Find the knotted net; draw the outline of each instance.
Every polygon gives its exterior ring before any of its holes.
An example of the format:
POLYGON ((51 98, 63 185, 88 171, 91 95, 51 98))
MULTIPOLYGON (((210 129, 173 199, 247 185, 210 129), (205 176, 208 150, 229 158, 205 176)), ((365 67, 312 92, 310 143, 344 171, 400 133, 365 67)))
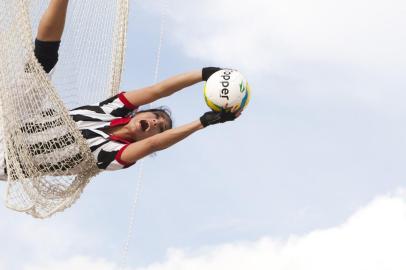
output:
POLYGON ((128 14, 128 0, 104 0, 92 1, 70 0, 65 30, 61 44, 59 61, 52 75, 52 79, 44 71, 33 53, 33 42, 39 21, 49 2, 45 0, 5 0, 0 2, 0 102, 2 130, 1 134, 4 145, 8 179, 5 200, 7 207, 18 211, 22 211, 38 218, 45 218, 72 205, 76 201, 91 178, 99 172, 94 158, 85 140, 77 129, 75 123, 68 114, 68 109, 82 105, 95 103, 117 93, 119 87, 123 64, 128 14))

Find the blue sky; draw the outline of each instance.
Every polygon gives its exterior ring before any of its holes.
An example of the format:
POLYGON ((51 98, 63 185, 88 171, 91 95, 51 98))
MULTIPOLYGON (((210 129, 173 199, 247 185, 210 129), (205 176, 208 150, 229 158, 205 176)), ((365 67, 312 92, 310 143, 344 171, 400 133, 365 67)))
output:
MULTIPOLYGON (((253 93, 251 102, 241 118, 232 123, 208 128, 152 158, 145 158, 143 188, 137 210, 135 234, 130 244, 128 269, 166 270, 171 269, 326 269, 402 269, 406 266, 401 253, 405 249, 406 199, 404 188, 406 149, 404 119, 406 38, 404 30, 406 5, 401 1, 332 0, 244 1, 218 0, 197 1, 174 0, 166 2, 168 7, 160 73, 160 79, 177 73, 212 65, 237 68, 244 73, 250 82, 253 93)), ((85 269, 94 268, 110 270, 117 269, 125 238, 140 164, 122 172, 102 173, 91 182, 78 202, 71 208, 46 220, 34 220, 28 216, 0 207, 0 241, 5 244, 0 253, 0 269, 85 269)), ((121 89, 128 90, 152 83, 159 35, 161 3, 137 2, 132 1, 125 71, 121 89)), ((203 99, 201 83, 155 104, 170 106, 177 125, 197 119, 207 109, 203 99)))

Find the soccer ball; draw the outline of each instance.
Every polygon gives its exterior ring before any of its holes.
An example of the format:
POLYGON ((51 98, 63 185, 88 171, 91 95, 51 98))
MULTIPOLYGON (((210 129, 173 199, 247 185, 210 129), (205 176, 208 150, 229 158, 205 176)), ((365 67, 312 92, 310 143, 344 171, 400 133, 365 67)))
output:
POLYGON ((211 75, 205 84, 204 89, 204 95, 206 103, 211 109, 218 112, 224 110, 230 110, 234 106, 238 105, 239 109, 244 109, 249 102, 250 98, 250 88, 248 83, 241 73, 235 70, 223 69, 218 71, 211 75))

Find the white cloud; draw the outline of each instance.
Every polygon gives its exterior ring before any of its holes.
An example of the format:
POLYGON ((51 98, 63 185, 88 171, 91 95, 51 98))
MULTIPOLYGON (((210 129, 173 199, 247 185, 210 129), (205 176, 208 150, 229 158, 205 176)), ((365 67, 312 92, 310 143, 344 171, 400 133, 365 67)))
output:
MULTIPOLYGON (((268 237, 252 242, 231 243, 213 247, 207 247, 194 251, 175 249, 170 250, 165 261, 151 264, 137 270, 205 270, 244 269, 267 270, 271 269, 280 270, 313 270, 338 269, 357 270, 362 269, 375 270, 402 270, 406 268, 406 261, 403 256, 406 248, 406 193, 401 192, 396 195, 379 197, 363 208, 358 210, 344 223, 333 228, 317 230, 301 236, 292 236, 285 240, 276 240, 268 237)), ((100 259, 95 259, 84 257, 75 257, 65 261, 44 263, 33 266, 26 266, 24 270, 72 269, 79 270, 85 269, 112 270, 118 269, 116 264, 100 259)))
POLYGON ((371 270, 394 269, 405 269, 404 251, 406 247, 406 202, 404 196, 394 196, 390 197, 382 197, 375 200, 366 207, 358 211, 342 225, 329 229, 315 231, 303 236, 293 236, 285 241, 267 238, 251 243, 240 243, 223 245, 190 256, 182 250, 176 250, 169 253, 167 261, 151 265, 142 270, 158 270, 209 269, 213 270, 232 269, 238 270, 247 269, 265 270, 274 269, 294 270, 307 269, 317 270, 328 269, 345 269, 352 270, 367 269, 371 270))
MULTIPOLYGON (((253 92, 259 95, 273 93, 272 99, 281 93, 301 94, 326 101, 341 102, 350 100, 378 109, 404 111, 403 101, 405 97, 403 75, 406 68, 406 32, 402 30, 406 24, 406 2, 401 0, 380 1, 376 0, 290 0, 280 1, 256 0, 244 1, 222 0, 189 1, 183 0, 169 1, 167 39, 174 41, 185 54, 191 58, 210 64, 237 68, 244 72, 253 83, 253 92), (279 93, 272 92, 278 87, 282 89, 279 93)), ((159 5, 148 3, 143 3, 145 10, 159 10, 159 5)))
POLYGON ((273 71, 287 64, 291 61, 321 61, 354 62, 365 67, 371 64, 388 66, 394 64, 401 64, 406 58, 404 50, 406 43, 406 34, 402 29, 406 22, 404 15, 406 8, 406 2, 399 0, 378 1, 358 0, 306 0, 269 1, 263 0, 241 1, 223 0, 193 1, 179 0, 170 2, 169 15, 172 33, 189 55, 205 60, 220 61, 235 64, 242 64, 252 69, 260 71, 273 71))
POLYGON ((27 266, 22 269, 27 270, 56 270, 54 269, 63 270, 88 270, 92 269, 103 270, 113 270, 118 269, 117 266, 105 260, 101 259, 92 259, 85 257, 78 256, 63 262, 50 262, 43 264, 35 266, 27 266))
POLYGON ((36 264, 37 262, 48 261, 51 259, 61 259, 70 256, 76 252, 80 253, 89 250, 96 250, 99 245, 103 242, 103 237, 99 236, 95 237, 93 233, 81 229, 75 224, 71 224, 72 220, 59 217, 54 217, 53 219, 39 220, 34 219, 30 216, 8 210, 1 213, 0 232, 0 239, 3 244, 0 250, 0 270, 7 269, 7 270, 20 269, 22 264, 29 263, 36 264))

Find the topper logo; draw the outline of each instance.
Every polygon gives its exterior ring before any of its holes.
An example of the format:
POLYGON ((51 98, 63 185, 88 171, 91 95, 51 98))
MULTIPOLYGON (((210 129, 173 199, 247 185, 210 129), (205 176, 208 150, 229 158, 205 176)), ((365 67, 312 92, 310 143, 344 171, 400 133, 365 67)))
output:
POLYGON ((227 98, 225 99, 229 100, 229 95, 228 97, 229 91, 229 89, 228 88, 230 84, 229 80, 231 79, 231 76, 230 76, 232 72, 231 70, 224 70, 223 75, 220 76, 224 79, 220 82, 222 86, 222 89, 220 93, 220 97, 223 98, 227 98))

